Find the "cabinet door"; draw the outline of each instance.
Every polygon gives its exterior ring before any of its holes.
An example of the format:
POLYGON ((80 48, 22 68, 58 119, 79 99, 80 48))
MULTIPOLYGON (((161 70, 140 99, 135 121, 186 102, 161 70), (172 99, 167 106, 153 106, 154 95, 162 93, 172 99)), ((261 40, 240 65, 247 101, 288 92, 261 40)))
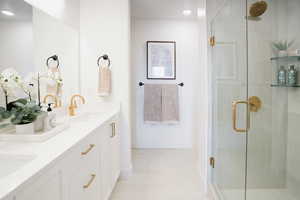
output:
POLYGON ((102 187, 102 199, 104 200, 108 200, 111 193, 115 185, 120 174, 120 136, 118 126, 118 124, 116 120, 107 123, 102 127, 101 134, 102 137, 101 142, 102 143, 101 148, 101 161, 102 187))
POLYGON ((111 123, 113 133, 113 137, 111 137, 110 142, 111 160, 111 187, 114 188, 117 181, 119 177, 120 173, 120 137, 118 125, 120 124, 116 121, 111 123))
POLYGON ((104 124, 106 125, 102 126, 101 133, 101 159, 100 163, 101 169, 101 186, 102 200, 108 200, 112 190, 111 179, 111 172, 112 168, 111 157, 110 142, 112 135, 112 131, 110 124, 104 124))
POLYGON ((21 191, 17 193, 16 198, 18 200, 63 200, 63 198, 62 171, 58 167, 54 167, 46 172, 38 178, 35 180, 33 180, 24 187, 21 191))

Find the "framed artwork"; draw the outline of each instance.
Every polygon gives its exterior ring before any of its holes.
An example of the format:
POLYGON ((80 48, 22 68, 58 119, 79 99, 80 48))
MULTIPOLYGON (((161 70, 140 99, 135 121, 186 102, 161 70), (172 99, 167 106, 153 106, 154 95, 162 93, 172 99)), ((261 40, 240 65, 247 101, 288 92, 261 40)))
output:
POLYGON ((176 78, 176 42, 172 41, 147 41, 147 79, 169 80, 175 80, 176 78))

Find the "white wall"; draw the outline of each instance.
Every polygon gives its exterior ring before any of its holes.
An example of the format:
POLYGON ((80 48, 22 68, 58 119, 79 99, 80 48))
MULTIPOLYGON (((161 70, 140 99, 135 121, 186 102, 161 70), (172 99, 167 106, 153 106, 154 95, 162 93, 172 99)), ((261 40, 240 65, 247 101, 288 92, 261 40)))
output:
POLYGON ((133 19, 132 32, 132 52, 133 72, 135 76, 133 78, 132 87, 135 94, 135 105, 136 107, 133 119, 136 121, 133 139, 133 148, 192 148, 194 145, 196 130, 196 124, 198 123, 195 118, 195 110, 197 106, 196 98, 196 93, 199 92, 199 75, 200 67, 199 32, 197 21, 173 20, 155 20, 133 19), (143 120, 143 110, 144 92, 143 88, 138 86, 139 81, 147 83, 172 83, 176 84, 182 82, 186 83, 184 87, 179 87, 180 95, 180 123, 177 125, 153 125, 145 124, 143 120), (151 40, 176 41, 177 65, 177 80, 173 81, 164 81, 146 80, 146 42, 151 40))
POLYGON ((198 83, 200 86, 197 93, 196 100, 198 104, 195 117, 198 123, 197 130, 195 148, 196 152, 197 160, 199 171, 205 191, 207 190, 208 174, 208 167, 209 153, 208 149, 209 147, 208 143, 210 130, 210 125, 211 121, 210 116, 210 107, 211 103, 210 92, 210 79, 209 74, 210 70, 208 66, 208 50, 207 20, 207 9, 206 0, 198 0, 198 8, 206 10, 206 15, 198 18, 199 40, 200 50, 199 54, 200 58, 198 77, 198 83))
POLYGON ((78 29, 79 27, 79 11, 80 9, 79 0, 47 0, 49 1, 41 0, 24 0, 36 8, 37 8, 56 18, 69 25, 73 27, 78 29))
POLYGON ((25 75, 34 69, 33 54, 33 26, 32 22, 28 22, 16 21, 6 20, 8 21, 0 21, 0 31, 1 29, 0 36, 0 72, 7 68, 13 68, 17 70, 21 75, 25 75))
POLYGON ((121 158, 122 172, 125 177, 132 170, 131 158, 131 136, 130 113, 130 94, 129 81, 130 77, 129 52, 129 45, 130 41, 129 30, 130 25, 129 0, 81 0, 80 9, 81 7, 80 23, 81 67, 80 71, 81 77, 81 88, 82 94, 90 100, 109 101, 121 103, 122 110, 121 117, 121 149, 122 153, 121 158), (97 90, 99 69, 97 65, 97 58, 104 54, 108 54, 111 61, 112 74, 113 84, 111 97, 102 99, 97 96, 97 90))

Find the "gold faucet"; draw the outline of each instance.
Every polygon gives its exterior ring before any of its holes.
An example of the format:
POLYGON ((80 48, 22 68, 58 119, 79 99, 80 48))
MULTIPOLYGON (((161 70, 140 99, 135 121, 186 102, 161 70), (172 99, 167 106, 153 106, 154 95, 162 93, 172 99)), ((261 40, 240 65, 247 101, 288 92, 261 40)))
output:
POLYGON ((85 98, 82 96, 78 94, 76 94, 72 96, 71 99, 70 105, 69 108, 69 115, 71 116, 75 116, 75 110, 77 107, 76 98, 82 99, 81 100, 84 105, 85 103, 85 98))
POLYGON ((49 94, 45 96, 43 100, 43 103, 47 104, 45 103, 47 103, 47 99, 49 98, 53 98, 54 100, 54 106, 55 108, 60 107, 61 107, 61 102, 58 98, 57 96, 50 94, 49 94))

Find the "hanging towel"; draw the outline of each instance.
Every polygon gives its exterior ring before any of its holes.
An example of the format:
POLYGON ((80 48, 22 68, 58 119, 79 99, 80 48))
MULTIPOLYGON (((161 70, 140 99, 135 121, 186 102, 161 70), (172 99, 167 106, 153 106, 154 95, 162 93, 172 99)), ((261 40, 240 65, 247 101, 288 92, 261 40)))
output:
POLYGON ((162 85, 156 84, 145 84, 144 87, 144 121, 147 123, 154 123, 161 122, 162 118, 161 112, 162 110, 162 85))
POLYGON ((60 68, 52 68, 48 70, 48 74, 49 80, 47 82, 47 94, 52 94, 58 97, 61 97, 62 95, 62 80, 61 73, 59 69, 60 68))
POLYGON ((109 67, 102 66, 101 68, 100 66, 99 75, 98 91, 98 95, 104 97, 109 96, 111 93, 111 69, 110 71, 109 67))
POLYGON ((178 86, 174 84, 166 84, 162 86, 162 122, 167 123, 178 123, 180 119, 179 118, 179 99, 178 86))

